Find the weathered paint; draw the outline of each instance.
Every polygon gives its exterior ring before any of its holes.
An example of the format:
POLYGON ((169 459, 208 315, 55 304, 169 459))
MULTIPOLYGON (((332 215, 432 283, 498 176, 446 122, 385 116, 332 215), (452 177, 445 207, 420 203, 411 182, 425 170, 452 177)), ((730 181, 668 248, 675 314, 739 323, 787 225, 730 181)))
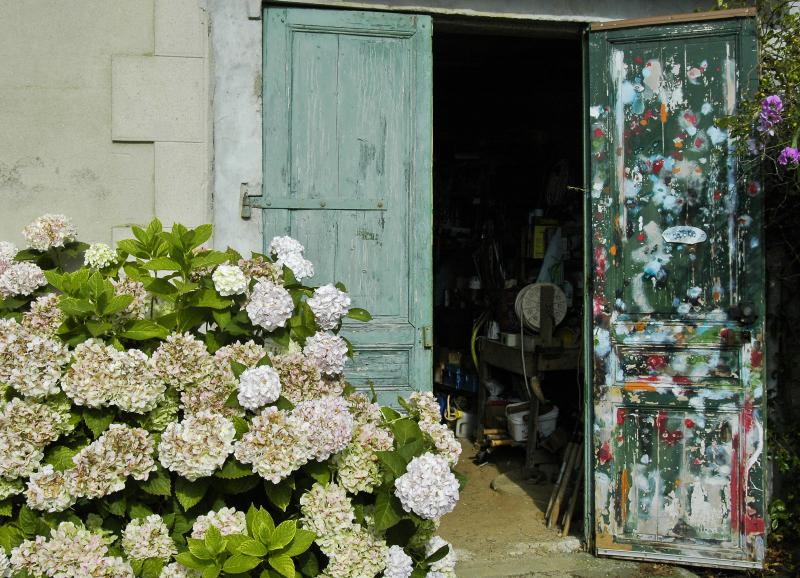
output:
POLYGON ((760 187, 740 175, 732 144, 716 119, 735 110, 738 97, 752 88, 755 59, 754 24, 748 18, 592 33, 589 40, 590 76, 588 127, 591 250, 593 342, 593 462, 595 542, 600 554, 720 566, 762 566, 765 542, 763 346, 764 301, 760 187))
POLYGON ((265 242, 279 234, 292 234, 305 245, 308 257, 317 266, 316 279, 341 279, 356 305, 370 310, 375 320, 368 324, 347 323, 344 332, 354 345, 354 360, 346 377, 358 387, 372 383, 383 403, 394 403, 398 394, 407 395, 410 389, 432 388, 432 352, 423 345, 423 329, 431 324, 431 121, 431 24, 429 16, 342 11, 266 8, 264 14, 264 204, 263 221, 265 242))

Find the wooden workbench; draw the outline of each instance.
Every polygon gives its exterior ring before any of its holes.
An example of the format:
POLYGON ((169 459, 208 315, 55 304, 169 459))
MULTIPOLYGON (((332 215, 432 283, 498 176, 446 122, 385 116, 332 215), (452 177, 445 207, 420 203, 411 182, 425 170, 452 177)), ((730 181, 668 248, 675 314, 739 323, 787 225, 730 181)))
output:
POLYGON ((528 475, 536 476, 536 468, 534 453, 537 445, 538 429, 539 398, 531 392, 530 378, 538 379, 541 372, 563 370, 578 369, 581 359, 581 348, 547 347, 535 347, 530 351, 526 350, 522 352, 520 348, 505 345, 481 336, 478 340, 479 354, 479 385, 477 414, 479 418, 477 433, 477 442, 483 445, 486 441, 483 434, 487 396, 486 381, 491 378, 492 368, 499 368, 521 376, 527 375, 529 381, 520 393, 523 398, 530 401, 530 408, 526 449, 525 469, 528 475), (523 354, 524 356, 525 370, 523 371, 523 354))

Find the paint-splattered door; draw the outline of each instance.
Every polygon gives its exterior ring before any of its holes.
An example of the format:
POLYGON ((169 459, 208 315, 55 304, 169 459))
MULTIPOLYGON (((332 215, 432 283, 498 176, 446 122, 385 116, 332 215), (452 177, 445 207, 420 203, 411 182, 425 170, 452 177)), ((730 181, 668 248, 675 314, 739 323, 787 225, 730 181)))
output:
POLYGON ((593 297, 593 420, 592 443, 595 541, 598 554, 724 567, 761 567, 765 545, 765 484, 763 360, 764 303, 761 202, 763 193, 758 183, 741 172, 731 141, 719 120, 737 110, 737 101, 754 88, 756 69, 755 25, 751 18, 719 13, 667 25, 593 27, 590 35, 589 132, 593 297))
POLYGON ((370 323, 346 322, 344 333, 353 343, 355 355, 345 375, 352 384, 365 388, 370 380, 384 403, 396 403, 397 395, 432 388, 432 357, 427 332, 431 323, 432 211, 431 178, 432 109, 431 104, 431 21, 429 16, 367 12, 266 7, 264 11, 263 133, 264 137, 264 236, 267 243, 274 235, 289 234, 301 240, 317 270, 310 283, 345 282, 355 306, 368 309, 375 319, 370 323))

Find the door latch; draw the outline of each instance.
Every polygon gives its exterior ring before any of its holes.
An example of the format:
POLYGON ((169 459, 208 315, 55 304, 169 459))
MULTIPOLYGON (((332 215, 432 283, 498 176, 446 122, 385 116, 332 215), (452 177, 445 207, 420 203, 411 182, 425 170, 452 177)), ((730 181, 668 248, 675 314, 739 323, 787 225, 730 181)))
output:
POLYGON ((431 326, 424 326, 422 329, 422 335, 423 347, 426 349, 431 349, 433 346, 433 330, 431 326))

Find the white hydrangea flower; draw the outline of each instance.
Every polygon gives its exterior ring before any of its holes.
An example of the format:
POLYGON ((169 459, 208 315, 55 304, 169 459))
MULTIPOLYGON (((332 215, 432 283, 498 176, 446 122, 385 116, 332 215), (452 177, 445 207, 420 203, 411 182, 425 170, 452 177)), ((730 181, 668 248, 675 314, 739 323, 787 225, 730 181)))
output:
POLYGON ((354 422, 346 401, 340 397, 329 396, 314 400, 303 401, 296 405, 291 415, 303 425, 307 432, 307 440, 311 448, 313 458, 318 461, 327 460, 330 456, 343 450, 349 443, 353 436, 354 422))
POLYGON ((154 409, 163 397, 166 385, 156 374, 147 355, 135 349, 121 351, 96 339, 90 339, 78 345, 74 351, 74 361, 62 381, 62 388, 75 404, 91 407, 114 405, 128 412, 145 413, 154 409))
POLYGON ((0 275, 13 263, 18 250, 16 246, 12 243, 7 241, 0 241, 0 275))
POLYGON ((119 557, 109 556, 106 537, 99 533, 94 533, 70 522, 61 522, 57 528, 51 530, 49 540, 40 535, 33 540, 26 540, 11 551, 11 565, 14 572, 26 572, 32 576, 40 577, 44 576, 58 578, 134 578, 133 570, 128 562, 119 557))
POLYGON ((123 531, 122 540, 122 548, 129 559, 142 560, 149 558, 158 558, 167 560, 177 553, 177 549, 170 535, 169 530, 162 517, 156 514, 145 517, 131 520, 123 531))
POLYGON ((211 411, 230 417, 243 414, 240 408, 234 408, 226 405, 231 393, 237 390, 237 381, 231 366, 231 362, 235 361, 247 367, 254 367, 265 355, 265 349, 253 341, 241 343, 238 342, 222 347, 215 352, 213 357, 214 365, 213 371, 209 377, 184 389, 180 398, 185 414, 193 414, 204 410, 211 411))
POLYGON ((157 375, 168 385, 174 386, 180 392, 187 387, 201 382, 208 379, 214 368, 213 357, 208 352, 204 343, 188 332, 182 334, 174 333, 169 336, 166 341, 162 342, 153 354, 151 359, 157 375))
POLYGON ((290 269, 297 280, 301 281, 306 278, 314 277, 314 267, 312 262, 306 259, 300 254, 293 253, 280 258, 276 261, 276 265, 281 269, 284 265, 290 269))
POLYGON ((409 396, 408 401, 412 408, 418 413, 420 426, 424 428, 424 424, 439 424, 441 420, 441 410, 438 401, 432 392, 428 391, 423 392, 415 391, 409 396))
POLYGON ((11 565, 10 561, 3 548, 0 548, 0 578, 11 578, 11 565))
POLYGON ((239 381, 238 401, 245 408, 253 411, 277 400, 281 392, 281 386, 278 372, 270 366, 265 365, 247 369, 241 374, 239 381))
POLYGON ((77 230, 69 218, 64 215, 58 214, 45 214, 35 220, 23 229, 23 235, 28 243, 28 247, 41 251, 46 251, 51 248, 56 247, 62 247, 67 243, 75 240, 77 236, 77 230))
POLYGON ((456 578, 455 568, 457 560, 455 551, 451 544, 439 536, 433 536, 426 545, 426 557, 430 556, 444 546, 448 546, 450 551, 441 559, 432 564, 426 578, 456 578))
POLYGON ((0 477, 0 501, 4 500, 12 496, 20 494, 24 492, 24 486, 21 479, 16 479, 10 480, 4 477, 0 477))
POLYGON ((234 453, 237 460, 243 463, 252 465, 254 472, 270 482, 278 483, 313 458, 311 446, 307 438, 308 425, 302 423, 288 412, 269 406, 252 419, 249 431, 244 434, 241 440, 236 443, 234 453))
POLYGON ((96 269, 102 269, 109 266, 115 262, 117 257, 116 253, 111 247, 104 243, 92 243, 84 254, 84 265, 96 269))
POLYGON ((218 293, 222 296, 228 296, 240 294, 246 291, 248 283, 246 276, 238 266, 232 265, 223 265, 218 266, 212 275, 213 282, 218 293))
POLYGON ((414 570, 414 563, 412 558, 406 554, 402 547, 393 544, 387 551, 385 565, 386 567, 383 574, 384 578, 409 578, 414 570))
POLYGON ((144 319, 147 314, 149 304, 151 299, 143 283, 130 279, 123 279, 119 280, 111 279, 111 282, 114 287, 115 295, 130 295, 134 300, 122 311, 115 315, 124 319, 144 319))
POLYGON ((74 468, 68 471, 74 478, 76 496, 92 499, 99 498, 123 489, 128 476, 140 481, 147 480, 156 467, 153 457, 154 449, 154 440, 147 431, 141 428, 135 428, 122 424, 111 424, 107 430, 96 440, 82 449, 73 458, 74 468))
POLYGON ((0 405, 0 468, 0 476, 10 479, 31 475, 37 468, 43 457, 43 451, 46 446, 72 429, 69 420, 69 415, 66 411, 27 399, 14 398, 10 402, 0 405))
POLYGON ((31 294, 38 288, 47 284, 47 281, 42 270, 36 264, 29 262, 12 262, 0 275, 0 296, 6 297, 18 295, 26 296, 31 294))
POLYGON ((233 423, 222 415, 206 411, 202 411, 179 422, 169 424, 162 435, 158 448, 159 460, 164 467, 175 472, 191 481, 208 476, 221 467, 233 449, 235 430, 233 423))
POLYGON ((303 517, 300 520, 302 526, 316 534, 315 542, 321 546, 328 546, 334 541, 335 537, 351 529, 355 522, 355 515, 352 503, 348 497, 346 490, 341 486, 331 482, 326 487, 316 482, 310 490, 301 496, 299 501, 303 517))
POLYGON ((383 480, 377 455, 372 451, 358 443, 353 443, 334 457, 340 484, 353 494, 361 492, 371 493, 383 480))
POLYGON ((303 352, 322 374, 333 375, 339 374, 343 371, 347 358, 348 347, 344 339, 339 336, 329 332, 318 332, 307 339, 303 352))
POLYGON ((395 493, 406 511, 412 512, 425 519, 435 520, 452 511, 459 498, 459 483, 451 471, 447 460, 443 457, 428 452, 412 459, 408 466, 405 474, 395 480, 395 493))
POLYGON ((327 546, 321 548, 330 561, 324 571, 333 578, 368 578, 373 577, 383 571, 385 566, 387 545, 383 540, 375 536, 359 525, 353 525, 350 530, 339 535, 327 546))
POLYGON ((240 534, 246 534, 247 532, 245 513, 230 507, 224 507, 217 511, 211 511, 204 515, 198 516, 192 528, 192 533, 191 537, 195 539, 204 539, 208 528, 213 525, 219 530, 221 535, 240 534))
POLYGON ((294 308, 294 303, 290 294, 284 287, 278 285, 267 279, 262 279, 256 283, 250 296, 250 301, 246 307, 246 311, 251 321, 269 331, 273 331, 280 327, 284 327, 286 322, 292 315, 294 308))
POLYGON ((26 494, 27 504, 31 509, 45 511, 51 513, 60 512, 70 507, 76 502, 77 498, 74 494, 75 490, 75 479, 69 472, 56 471, 52 465, 48 464, 37 472, 32 474, 28 480, 26 494))
POLYGON ((13 319, 0 319, 0 382, 11 386, 24 396, 37 398, 58 393, 63 367, 70 361, 69 349, 61 341, 31 332, 13 319))
POLYGON ((159 578, 201 578, 202 574, 198 570, 189 569, 176 562, 172 562, 164 567, 160 573, 159 578))
POLYGON ((340 290, 332 284, 328 284, 320 287, 315 290, 313 296, 307 300, 308 305, 311 307, 318 325, 322 330, 330 330, 335 328, 338 324, 341 318, 345 316, 349 310, 351 304, 351 300, 347 293, 340 290))
POLYGON ((59 305, 59 296, 54 293, 48 293, 39 297, 32 302, 29 311, 23 313, 22 326, 33 333, 48 337, 53 337, 64 320, 64 315, 59 305))
POLYGON ((280 258, 292 254, 302 254, 304 251, 304 247, 300 242, 293 238, 288 236, 276 236, 271 241, 269 245, 269 253, 280 258))
POLYGON ((437 450, 448 462, 452 466, 456 466, 462 451, 461 445, 451 429, 444 424, 425 422, 420 422, 420 429, 431 437, 437 450))

